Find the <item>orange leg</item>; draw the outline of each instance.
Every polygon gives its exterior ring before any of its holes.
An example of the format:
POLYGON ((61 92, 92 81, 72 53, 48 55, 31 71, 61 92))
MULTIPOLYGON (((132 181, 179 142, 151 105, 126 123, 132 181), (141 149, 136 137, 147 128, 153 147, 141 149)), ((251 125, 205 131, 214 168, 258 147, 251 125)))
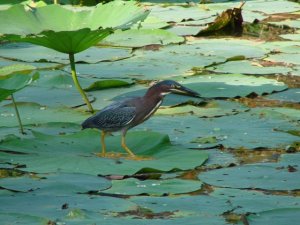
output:
POLYGON ((126 134, 126 132, 123 132, 122 134, 121 145, 130 156, 130 157, 135 158, 136 158, 136 155, 130 150, 126 144, 125 138, 126 134))
POLYGON ((105 157, 106 153, 106 148, 105 139, 106 133, 103 131, 101 131, 101 139, 102 151, 100 155, 100 156, 105 157))

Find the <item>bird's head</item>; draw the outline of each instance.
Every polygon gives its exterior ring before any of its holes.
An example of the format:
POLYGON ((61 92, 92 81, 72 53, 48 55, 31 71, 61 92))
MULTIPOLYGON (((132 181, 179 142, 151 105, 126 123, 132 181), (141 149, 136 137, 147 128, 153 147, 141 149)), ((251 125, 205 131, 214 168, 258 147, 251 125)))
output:
POLYGON ((179 83, 172 80, 165 80, 155 84, 150 88, 153 89, 154 89, 162 95, 165 95, 170 93, 174 93, 187 95, 195 97, 199 97, 200 95, 200 94, 180 84, 179 83))

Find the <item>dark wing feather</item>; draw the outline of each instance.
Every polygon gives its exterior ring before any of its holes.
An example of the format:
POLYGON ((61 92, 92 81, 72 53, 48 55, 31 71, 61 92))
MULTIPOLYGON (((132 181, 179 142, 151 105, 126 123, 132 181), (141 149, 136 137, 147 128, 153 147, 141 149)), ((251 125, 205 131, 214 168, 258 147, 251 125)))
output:
POLYGON ((134 106, 127 105, 126 103, 122 102, 117 102, 113 104, 106 107, 99 112, 95 115, 89 118, 82 124, 83 128, 96 128, 101 129, 116 130, 121 129, 127 125, 131 121, 132 121, 136 114, 136 111, 134 106))

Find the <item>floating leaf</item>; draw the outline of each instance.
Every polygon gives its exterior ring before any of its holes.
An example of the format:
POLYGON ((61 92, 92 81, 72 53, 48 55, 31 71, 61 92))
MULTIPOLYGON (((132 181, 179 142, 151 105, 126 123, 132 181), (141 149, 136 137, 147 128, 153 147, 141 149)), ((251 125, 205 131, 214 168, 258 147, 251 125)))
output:
POLYGON ((295 208, 299 207, 300 201, 300 197, 288 196, 283 196, 274 194, 265 194, 259 191, 249 190, 245 190, 226 188, 216 188, 211 194, 211 196, 220 199, 225 200, 229 200, 235 210, 234 212, 239 214, 254 213, 259 213, 263 211, 284 208, 295 208))
POLYGON ((264 225, 268 223, 270 223, 271 220, 273 225, 283 225, 287 224, 287 222, 290 224, 297 224, 300 218, 300 208, 289 209, 285 208, 280 208, 282 209, 278 209, 262 212, 256 215, 251 215, 247 217, 251 224, 256 225, 264 225))
POLYGON ((111 186, 110 182, 104 178, 94 176, 85 174, 73 173, 60 173, 58 174, 44 174, 46 175, 39 174, 40 177, 42 177, 41 179, 37 178, 31 178, 27 176, 16 177, 12 177, 1 179, 1 187, 7 189, 17 191, 27 192, 42 189, 40 190, 47 189, 49 193, 51 190, 55 194, 62 194, 81 193, 85 193, 91 191, 98 191, 107 189, 111 186))
POLYGON ((36 69, 37 68, 31 65, 25 64, 12 64, 12 65, 1 67, 0 68, 0 79, 2 79, 1 77, 14 73, 19 72, 17 73, 27 74, 31 72, 31 71, 36 69))
POLYGON ((278 163, 273 163, 263 164, 263 163, 247 165, 243 165, 238 167, 228 168, 219 169, 206 172, 200 174, 199 177, 203 182, 216 186, 220 187, 241 188, 261 189, 272 190, 296 190, 299 188, 300 182, 297 178, 300 172, 299 170, 291 171, 289 169, 289 165, 293 165, 294 167, 298 167, 299 163, 298 159, 299 157, 299 153, 297 157, 292 157, 284 158, 278 163))
POLYGON ((202 183, 198 181, 175 179, 157 180, 153 180, 149 179, 144 181, 140 181, 133 178, 128 179, 112 181, 112 188, 109 189, 103 192, 105 193, 125 195, 134 195, 145 194, 154 195, 175 194, 179 194, 186 193, 194 191, 201 189, 202 183))
MULTIPOLYGON (((97 157, 92 153, 100 152, 101 147, 99 139, 100 135, 99 131, 89 130, 85 130, 74 134, 53 136, 40 133, 34 133, 36 137, 28 139, 10 138, 0 144, 2 149, 6 149, 26 153, 25 155, 21 154, 12 154, 0 152, 1 157, 3 162, 14 160, 14 163, 27 164, 24 170, 42 173, 55 172, 74 172, 90 174, 112 174, 129 175, 137 172, 145 168, 155 169, 157 171, 169 171, 174 169, 185 170, 196 167, 204 163, 207 159, 207 154, 171 145, 170 141, 167 135, 151 132, 128 132, 127 145, 138 155, 142 155, 154 158, 153 159, 141 161, 137 161, 127 160, 123 158, 115 159, 97 157)), ((107 137, 107 145, 108 151, 112 151, 125 153, 120 144, 120 136, 107 137)))
POLYGON ((109 80, 105 80, 97 81, 93 83, 88 87, 83 90, 88 91, 92 91, 105 89, 114 88, 123 87, 127 87, 133 84, 132 82, 128 82, 124 80, 117 80, 111 79, 109 80))
MULTIPOLYGON (((73 109, 70 109, 66 107, 55 107, 57 108, 52 107, 44 106, 34 103, 17 103, 18 108, 22 113, 22 119, 23 125, 33 124, 37 125, 45 123, 54 122, 74 122, 81 123, 89 114, 84 112, 80 112, 73 109)), ((1 126, 11 127, 12 126, 16 126, 17 124, 16 118, 15 118, 13 105, 9 104, 4 106, 0 108, 0 117, 3 121, 2 120, 1 126)))
POLYGON ((280 74, 285 74, 285 75, 292 71, 292 69, 287 67, 279 66, 275 66, 265 67, 259 64, 251 63, 250 61, 244 60, 242 61, 233 61, 227 62, 223 64, 211 67, 208 67, 207 69, 215 72, 224 73, 231 73, 252 74, 257 75, 280 74))

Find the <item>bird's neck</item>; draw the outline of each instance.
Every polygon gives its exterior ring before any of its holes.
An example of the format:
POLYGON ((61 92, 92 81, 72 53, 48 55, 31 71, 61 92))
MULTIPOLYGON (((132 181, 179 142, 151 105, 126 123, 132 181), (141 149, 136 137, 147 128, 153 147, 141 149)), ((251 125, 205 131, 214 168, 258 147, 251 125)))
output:
POLYGON ((165 95, 163 94, 158 90, 154 88, 150 88, 146 93, 143 98, 149 101, 149 100, 155 104, 162 101, 165 95))

